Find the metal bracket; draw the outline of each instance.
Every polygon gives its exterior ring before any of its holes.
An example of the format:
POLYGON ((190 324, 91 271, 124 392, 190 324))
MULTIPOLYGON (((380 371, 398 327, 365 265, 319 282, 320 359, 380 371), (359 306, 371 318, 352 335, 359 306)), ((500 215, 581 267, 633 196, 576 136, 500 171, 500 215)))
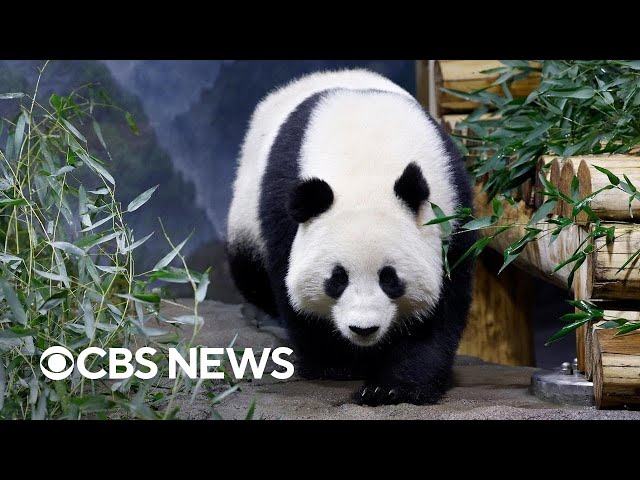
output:
POLYGON ((559 370, 548 370, 544 369, 536 371, 532 376, 529 389, 530 393, 541 399, 555 403, 567 405, 571 405, 590 406, 595 404, 593 390, 593 383, 586 380, 585 376, 577 371, 577 360, 574 358, 573 365, 568 362, 564 362, 559 370))

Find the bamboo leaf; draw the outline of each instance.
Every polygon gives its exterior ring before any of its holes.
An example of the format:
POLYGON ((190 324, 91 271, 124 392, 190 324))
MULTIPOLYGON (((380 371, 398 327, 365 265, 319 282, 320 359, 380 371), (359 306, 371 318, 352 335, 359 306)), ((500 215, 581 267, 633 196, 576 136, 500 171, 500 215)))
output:
POLYGON ((620 181, 619 177, 618 177, 608 170, 602 167, 601 167, 594 165, 594 168, 603 173, 607 176, 609 180, 612 185, 617 185, 621 182, 620 181))
POLYGON ((111 174, 101 165, 88 155, 84 154, 85 153, 78 152, 78 154, 86 164, 103 178, 113 185, 115 185, 115 181, 111 174))
POLYGON ((90 230, 92 230, 98 227, 111 220, 117 215, 113 214, 112 214, 108 216, 95 223, 80 230, 80 232, 86 232, 90 230))
POLYGON ((21 150, 24 137, 25 129, 27 122, 28 117, 26 112, 23 112, 20 116, 16 124, 15 134, 14 139, 14 150, 16 153, 16 157, 20 155, 21 150))
POLYGON ((553 90, 549 90, 543 94, 549 97, 571 98, 584 99, 591 99, 595 94, 595 90, 591 87, 585 86, 585 87, 562 89, 553 90))
POLYGON ((215 396, 211 401, 212 405, 214 405, 218 404, 225 398, 233 393, 238 390, 239 386, 237 384, 232 387, 229 388, 223 392, 215 396))
POLYGON ((447 216, 436 218, 434 218, 425 223, 424 226, 432 225, 436 224, 440 224, 444 222, 448 222, 451 220, 459 218, 457 215, 450 215, 452 216, 447 216))
POLYGON ((50 297, 43 301, 42 305, 38 309, 39 313, 43 314, 47 311, 52 309, 59 305, 67 299, 70 290, 65 289, 50 296, 50 297))
POLYGON ((63 122, 66 127, 73 135, 84 143, 86 143, 86 138, 69 122, 65 119, 61 117, 60 120, 63 122))
POLYGON ((623 174, 623 176, 632 193, 634 193, 638 190, 636 188, 625 174, 623 174))
POLYGON ((134 294, 116 294, 116 296, 134 301, 134 302, 143 304, 154 305, 159 303, 160 299, 159 295, 155 294, 149 294, 138 293, 134 294))
POLYGON ((553 210, 557 203, 557 200, 548 200, 540 206, 527 225, 533 225, 539 222, 547 216, 553 210))
POLYGON ((83 312, 84 326, 84 330, 86 335, 89 340, 93 340, 95 336, 95 330, 96 330, 94 314, 93 313, 93 306, 89 300, 85 300, 82 306, 83 312))
POLYGON ((471 256, 474 258, 478 256, 484 249, 488 245, 492 238, 493 237, 482 237, 475 242, 455 263, 451 269, 452 270, 468 257, 471 256))
POLYGON ((51 246, 60 250, 64 251, 77 257, 82 257, 86 255, 85 251, 78 247, 68 242, 57 241, 55 242, 48 242, 51 246))
POLYGON ((172 269, 170 270, 163 269, 152 272, 149 276, 149 278, 155 280, 160 280, 165 281, 171 283, 182 283, 182 284, 190 282, 189 275, 184 269, 172 269))
POLYGON ((612 319, 599 324, 598 323, 598 327, 605 329, 617 328, 627 323, 627 319, 612 319))
POLYGON ((549 340, 544 345, 547 346, 552 343, 564 337, 589 321, 586 317, 585 319, 581 319, 563 327, 557 332, 549 338, 549 340))
POLYGON ((579 251, 564 261, 556 265, 556 266, 552 272, 552 274, 555 273, 562 268, 567 265, 578 260, 579 258, 584 256, 585 254, 581 251, 579 251))
MULTIPOLYGON (((27 316, 24 308, 14 290, 5 278, 0 278, 0 286, 9 307, 13 315, 14 321, 22 325, 27 325, 27 316)), ((8 274, 4 265, 5 274, 8 274)))
POLYGON ((125 254, 131 251, 138 247, 147 241, 153 234, 153 231, 152 233, 139 240, 134 242, 134 243, 124 247, 124 248, 120 249, 121 254, 125 254))
POLYGON ((256 403, 256 399, 254 398, 251 403, 245 418, 245 420, 252 420, 255 412, 256 403))
POLYGON ((177 323, 183 325, 202 325, 204 322, 203 317, 199 316, 189 315, 181 315, 183 316, 173 317, 173 323, 177 323))
POLYGON ((210 282, 209 277, 209 268, 201 276, 199 285, 195 293, 195 298, 197 302, 202 302, 205 300, 208 287, 210 282))
POLYGON ((563 315, 560 319, 561 321, 566 322, 574 322, 578 320, 589 319, 593 318, 592 317, 589 313, 571 313, 563 315))
POLYGON ((640 322, 631 322, 633 323, 628 323, 620 327, 619 329, 614 336, 619 336, 624 335, 636 330, 640 329, 640 322))
POLYGON ((502 203, 499 199, 495 198, 492 201, 492 208, 494 212, 494 215, 499 218, 503 216, 503 210, 502 203))
POLYGON ((586 259, 586 255, 587 254, 583 253, 574 264, 568 277, 567 282, 568 289, 571 289, 575 273, 581 266, 584 262, 586 259))
POLYGON ((150 199, 152 195, 159 186, 160 185, 156 185, 141 194, 137 197, 131 202, 129 204, 127 208, 127 212, 132 212, 136 210, 146 203, 150 199))
POLYGON ((166 255, 154 266, 152 270, 159 270, 165 267, 170 264, 172 260, 176 257, 182 248, 186 243, 189 239, 191 235, 190 234, 187 238, 173 249, 166 255))
POLYGON ((98 123, 94 120, 92 122, 92 126, 95 133, 100 143, 105 150, 107 150, 107 147, 103 137, 101 129, 98 123))
POLYGON ((139 129, 137 123, 136 123, 134 118, 131 113, 127 112, 125 114, 125 119, 130 129, 136 136, 140 134, 139 129))
POLYGON ((8 198, 6 199, 0 199, 0 209, 5 207, 12 206, 18 206, 25 205, 28 203, 23 199, 22 198, 16 199, 8 198))
POLYGON ((636 260, 640 254, 640 249, 638 249, 630 256, 616 272, 616 276, 618 274, 628 266, 628 265, 636 260))
POLYGON ((476 219, 464 224, 461 228, 469 231, 474 230, 485 228, 494 224, 498 221, 499 217, 495 216, 488 216, 476 219))
POLYGON ((56 274, 39 270, 34 268, 35 273, 43 278, 45 278, 54 281, 59 281, 64 283, 67 288, 69 288, 69 284, 70 280, 66 274, 56 274))
POLYGON ((589 313, 595 317, 600 317, 604 314, 603 310, 597 308, 597 306, 584 300, 581 299, 577 300, 568 300, 567 303, 581 310, 589 313))
POLYGON ((104 232, 100 234, 94 234, 83 237, 76 241, 75 244, 78 247, 84 250, 85 252, 95 246, 109 241, 115 238, 119 233, 118 231, 111 233, 107 234, 104 232))

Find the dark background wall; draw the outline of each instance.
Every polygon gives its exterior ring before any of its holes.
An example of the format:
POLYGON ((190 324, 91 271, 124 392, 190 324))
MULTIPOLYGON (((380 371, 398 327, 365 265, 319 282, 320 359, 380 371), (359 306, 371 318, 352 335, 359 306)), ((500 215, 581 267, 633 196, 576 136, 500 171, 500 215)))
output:
MULTIPOLYGON (((383 74, 410 92, 415 94, 415 62, 411 60, 307 60, 285 61, 263 60, 106 60, 102 61, 50 61, 42 79, 38 100, 46 105, 52 92, 65 96, 81 85, 91 84, 96 93, 103 89, 116 105, 131 113, 138 123, 140 133, 137 137, 128 128, 122 112, 111 109, 98 109, 96 113, 113 160, 109 169, 116 179, 118 196, 125 204, 147 188, 160 184, 151 201, 129 218, 139 238, 155 230, 154 236, 137 250, 140 268, 149 268, 170 249, 160 233, 158 217, 162 218, 169 235, 178 242, 194 231, 185 249, 191 266, 197 270, 213 266, 210 296, 226 302, 238 302, 240 298, 230 282, 225 262, 223 245, 237 153, 252 111, 259 100, 275 87, 303 74, 318 70, 363 67, 383 74)), ((558 326, 558 313, 564 309, 562 292, 539 283, 536 292, 536 341, 538 361, 543 367, 573 358, 570 340, 543 349, 542 344, 558 326)), ((0 61, 0 93, 15 91, 33 91, 41 61, 29 60, 0 61)), ((11 119, 20 105, 17 100, 0 101, 0 115, 11 119)), ((100 145, 89 145, 100 153, 100 145)))

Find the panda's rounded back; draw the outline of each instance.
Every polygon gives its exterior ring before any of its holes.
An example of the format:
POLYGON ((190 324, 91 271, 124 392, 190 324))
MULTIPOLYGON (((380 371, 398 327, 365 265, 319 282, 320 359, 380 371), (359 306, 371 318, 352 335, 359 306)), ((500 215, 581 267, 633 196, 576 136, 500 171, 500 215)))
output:
POLYGON ((267 95, 256 107, 250 121, 239 155, 236 176, 233 186, 233 195, 228 218, 228 244, 232 249, 235 243, 249 244, 257 257, 262 257, 266 254, 264 239, 260 224, 259 213, 260 196, 263 186, 262 180, 273 144, 288 116, 306 99, 319 92, 336 89, 374 89, 392 92, 412 98, 408 92, 381 75, 362 69, 319 72, 304 76, 276 89, 267 95))
MULTIPOLYGON (((326 92, 317 103, 308 122, 298 160, 300 178, 318 178, 328 182, 334 194, 333 210, 343 211, 375 208, 400 215, 404 206, 394 191, 394 185, 409 163, 416 163, 420 168, 429 188, 429 201, 435 203, 447 213, 452 212, 458 204, 457 188, 454 187, 452 165, 459 157, 451 158, 445 147, 441 133, 433 123, 416 100, 398 93, 375 89, 334 89, 326 92)), ((423 203, 414 222, 423 226, 434 215, 428 203, 423 203)), ((423 228, 424 235, 439 234, 439 227, 423 228)))

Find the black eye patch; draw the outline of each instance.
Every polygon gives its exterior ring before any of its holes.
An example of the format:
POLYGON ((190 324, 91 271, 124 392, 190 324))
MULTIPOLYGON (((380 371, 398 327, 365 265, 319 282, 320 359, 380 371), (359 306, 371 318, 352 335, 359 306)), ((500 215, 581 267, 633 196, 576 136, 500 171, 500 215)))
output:
POLYGON ((324 286, 325 292, 330 298, 338 299, 342 294, 347 287, 349 282, 348 274, 344 268, 340 265, 336 265, 333 269, 331 277, 325 281, 324 286))
POLYGON ((401 297, 405 294, 405 283, 398 278, 395 268, 388 266, 384 266, 379 273, 379 283, 381 288, 389 298, 394 299, 401 297))
POLYGON ((395 182, 394 189, 396 196, 405 203, 414 214, 417 215, 421 204, 429 198, 429 188, 420 168, 415 162, 411 162, 407 166, 402 174, 395 182))

